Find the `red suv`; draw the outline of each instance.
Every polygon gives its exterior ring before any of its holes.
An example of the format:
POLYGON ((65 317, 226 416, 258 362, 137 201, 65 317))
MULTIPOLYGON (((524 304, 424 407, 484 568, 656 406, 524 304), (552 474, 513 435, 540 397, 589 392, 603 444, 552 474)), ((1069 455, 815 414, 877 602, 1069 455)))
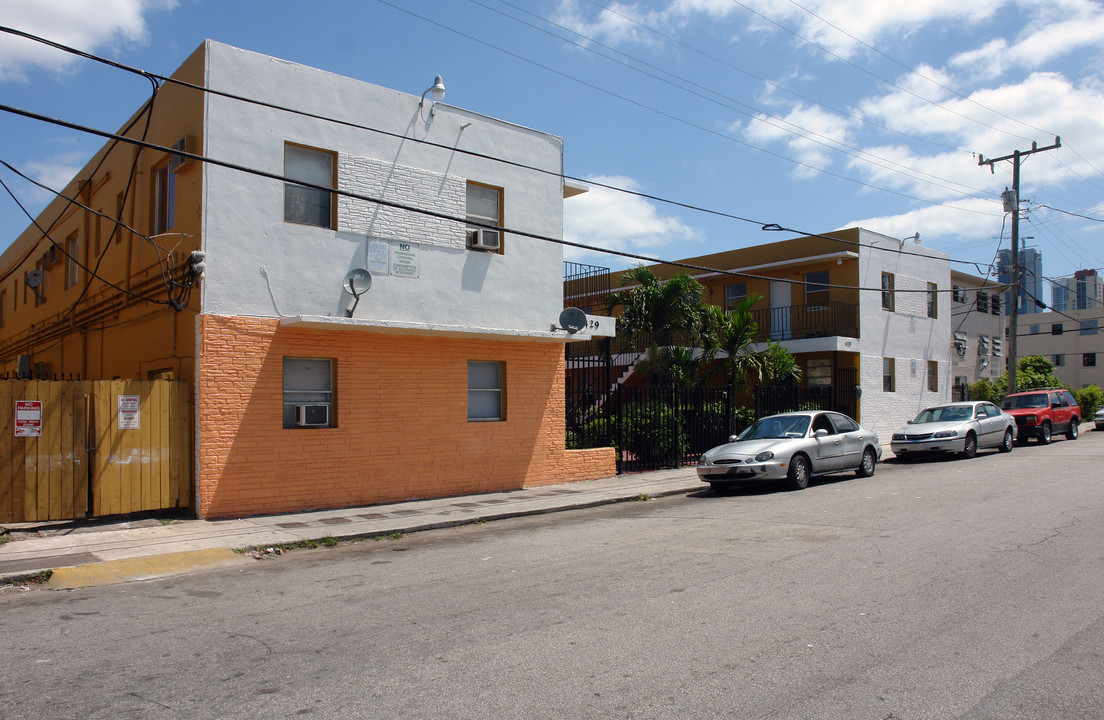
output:
POLYGON ((1014 393, 1007 396, 1001 404, 1002 410, 1014 417, 1017 425, 1017 440, 1023 444, 1031 437, 1037 437, 1039 444, 1049 444, 1054 433, 1064 433, 1069 440, 1077 439, 1081 413, 1078 403, 1067 390, 1059 388, 1041 388, 1014 393))

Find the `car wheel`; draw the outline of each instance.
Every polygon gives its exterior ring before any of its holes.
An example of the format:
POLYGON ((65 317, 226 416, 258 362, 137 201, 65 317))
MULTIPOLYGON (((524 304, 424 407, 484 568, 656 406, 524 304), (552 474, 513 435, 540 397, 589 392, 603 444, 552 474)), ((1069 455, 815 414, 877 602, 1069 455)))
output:
POLYGON ((804 455, 798 454, 791 458, 788 476, 789 487, 794 490, 800 490, 804 489, 808 486, 810 477, 810 468, 808 459, 804 455))
POLYGON ((1075 417, 1071 422, 1066 434, 1067 439, 1072 440, 1078 439, 1079 431, 1079 422, 1075 417))
POLYGON ((971 432, 966 436, 962 453, 965 458, 972 458, 976 455, 977 449, 977 440, 975 434, 971 432))
POLYGON ((998 451, 1007 453, 1012 451, 1014 443, 1013 440, 1013 432, 1011 428, 1007 428, 1005 432, 1003 440, 998 451))
POLYGON ((1038 443, 1045 445, 1050 444, 1052 438, 1050 422, 1044 422, 1041 427, 1038 436, 1038 443))
POLYGON ((857 476, 862 477, 870 477, 874 475, 877 461, 876 455, 873 449, 868 447, 864 451, 861 463, 856 472, 857 476))

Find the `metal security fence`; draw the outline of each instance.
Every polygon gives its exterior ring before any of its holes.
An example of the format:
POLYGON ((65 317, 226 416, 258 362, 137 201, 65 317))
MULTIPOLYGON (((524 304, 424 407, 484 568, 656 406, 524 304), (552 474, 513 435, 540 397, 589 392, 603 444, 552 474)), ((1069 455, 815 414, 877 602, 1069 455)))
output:
POLYGON ((757 385, 754 392, 756 417, 798 410, 830 410, 837 411, 858 419, 858 405, 859 395, 857 371, 851 368, 840 368, 835 371, 832 384, 826 385, 801 385, 794 383, 767 385, 757 385))
MULTIPOLYGON (((576 414, 574 425, 570 418, 567 433, 569 447, 589 447, 612 446, 617 450, 617 468, 619 473, 650 470, 696 464, 701 454, 710 448, 725 442, 730 433, 733 394, 726 388, 708 387, 704 388, 618 387, 611 391, 602 407, 590 405, 590 415, 576 414)), ((593 398, 588 394, 569 399, 569 404, 577 408, 586 407, 593 398)))

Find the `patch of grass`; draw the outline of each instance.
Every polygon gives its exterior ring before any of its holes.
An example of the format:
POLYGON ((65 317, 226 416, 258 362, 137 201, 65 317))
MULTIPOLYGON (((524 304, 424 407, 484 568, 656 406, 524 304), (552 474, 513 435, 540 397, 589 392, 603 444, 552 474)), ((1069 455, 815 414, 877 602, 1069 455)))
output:
POLYGON ((170 518, 157 518, 157 520, 161 525, 166 526, 178 522, 176 519, 170 518))
POLYGON ((397 540, 402 538, 405 536, 400 532, 394 531, 385 535, 381 535, 373 536, 372 540, 376 541, 389 540, 397 540))
POLYGON ((323 546, 329 547, 333 547, 339 544, 339 540, 331 536, 326 536, 320 541, 323 546))
POLYGON ((650 500, 650 496, 646 493, 642 493, 631 499, 631 502, 642 502, 650 500))
POLYGON ((0 545, 10 542, 12 538, 10 534, 5 533, 0 535, 0 545))

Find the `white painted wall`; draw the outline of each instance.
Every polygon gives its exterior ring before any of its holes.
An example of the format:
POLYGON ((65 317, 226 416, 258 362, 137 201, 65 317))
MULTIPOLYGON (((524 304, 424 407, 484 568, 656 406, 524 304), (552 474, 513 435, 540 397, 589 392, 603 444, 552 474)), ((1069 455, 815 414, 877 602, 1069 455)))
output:
MULTIPOLYGON (((418 258, 418 278, 374 275, 372 289, 361 298, 354 320, 395 326, 466 327, 492 334, 548 334, 562 307, 562 247, 556 243, 506 234, 503 255, 466 250, 463 224, 345 198, 338 199, 338 228, 326 229, 283 223, 283 183, 206 163, 204 210, 204 248, 208 255, 202 302, 203 313, 257 317, 322 316, 343 317, 353 298, 342 290, 346 272, 365 265, 369 240, 409 243, 418 258)), ((392 136, 287 113, 208 94, 204 153, 216 159, 281 175, 285 141, 337 152, 339 189, 464 218, 467 179, 504 188, 504 225, 551 238, 562 238, 562 141, 558 138, 439 103, 429 126, 419 116, 418 97, 217 43, 207 41, 207 80, 213 88, 389 132, 392 136), (551 175, 502 164, 491 156, 543 169, 551 175), (483 154, 486 159, 452 151, 454 146, 483 154), (445 148, 425 146, 412 139, 426 139, 445 148)))
MULTIPOLYGON (((882 309, 880 291, 860 292, 860 338, 859 342, 862 424, 878 433, 881 440, 887 442, 894 431, 928 405, 949 401, 952 377, 950 371, 950 296, 948 292, 939 292, 936 319, 927 318, 927 296, 925 292, 896 292, 893 313, 882 309), (882 392, 882 360, 886 357, 896 358, 896 392, 882 392), (939 364, 939 393, 927 391, 927 360, 936 360, 939 364)), ((899 240, 866 230, 860 230, 860 285, 865 288, 880 288, 882 271, 894 273, 896 291, 926 290, 928 282, 935 282, 942 291, 950 290, 950 265, 948 256, 907 240, 902 244, 899 240)))

